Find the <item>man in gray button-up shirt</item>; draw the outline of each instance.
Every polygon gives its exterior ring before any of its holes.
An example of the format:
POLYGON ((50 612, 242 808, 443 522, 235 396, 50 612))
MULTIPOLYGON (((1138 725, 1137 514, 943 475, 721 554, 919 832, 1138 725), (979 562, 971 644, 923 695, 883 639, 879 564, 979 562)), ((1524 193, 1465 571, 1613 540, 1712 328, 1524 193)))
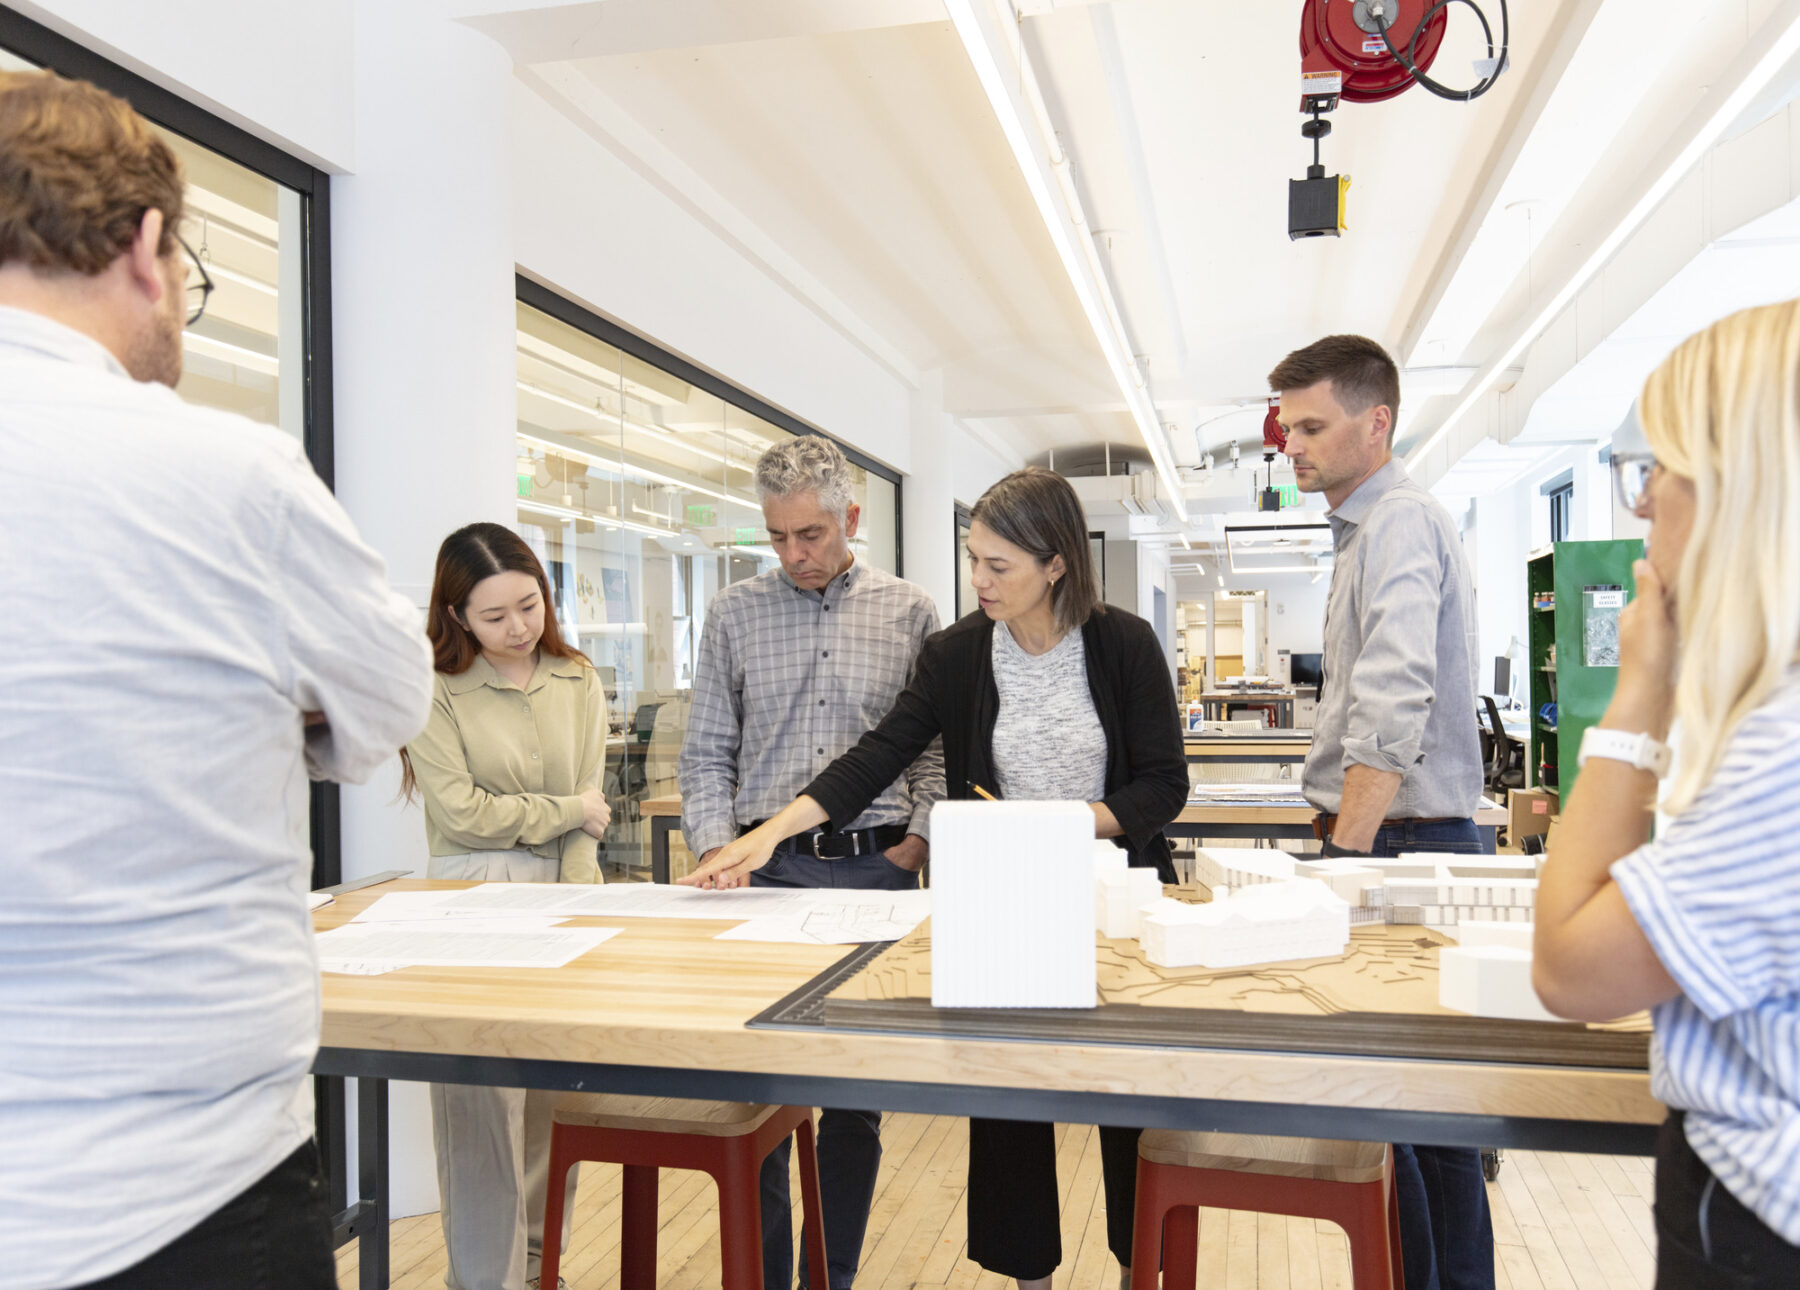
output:
MULTIPOLYGON (((835 445, 817 436, 805 436, 773 447, 758 463, 757 479, 765 520, 782 567, 728 587, 713 599, 703 633, 690 715, 679 766, 684 836, 701 859, 790 803, 816 775, 886 717, 908 680, 921 644, 939 628, 935 605, 922 589, 852 557, 849 545, 859 516, 850 495, 849 464, 835 445)), ((753 886, 914 889, 928 854, 929 810, 945 793, 941 747, 936 743, 841 833, 790 839, 752 879, 753 886)), ((820 1119, 817 1144, 830 1290, 849 1290, 857 1269, 880 1159, 879 1112, 826 1108, 820 1119)), ((764 1161, 761 1184, 764 1284, 772 1289, 793 1285, 788 1149, 785 1143, 764 1161)), ((821 1290, 828 1280, 808 1267, 803 1247, 802 1281, 821 1290)))
MULTIPOLYGON (((1379 344, 1359 336, 1330 336, 1290 355, 1270 373, 1299 489, 1326 494, 1337 555, 1326 610, 1323 675, 1313 746, 1303 770, 1303 792, 1327 818, 1326 854, 1396 855, 1403 851, 1482 851, 1474 819, 1483 781, 1475 714, 1475 625, 1469 571, 1452 518, 1391 456, 1399 394, 1398 371, 1379 344)), ((1479 1154, 1476 1150, 1395 1144, 1395 1171, 1406 1285, 1413 1290, 1492 1290, 1495 1280, 1492 1230, 1479 1154)))

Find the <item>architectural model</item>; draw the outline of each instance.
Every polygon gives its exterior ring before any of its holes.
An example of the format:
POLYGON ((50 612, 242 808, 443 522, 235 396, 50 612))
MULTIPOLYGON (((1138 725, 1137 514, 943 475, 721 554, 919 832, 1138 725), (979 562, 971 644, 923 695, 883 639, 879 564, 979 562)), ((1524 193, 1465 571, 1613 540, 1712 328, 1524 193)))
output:
POLYGON ((1408 853, 1398 858, 1296 859, 1295 874, 1323 879, 1354 905, 1353 923, 1379 922, 1452 928, 1465 921, 1530 922, 1535 904, 1537 885, 1535 860, 1524 856, 1482 856, 1446 853, 1408 853))
POLYGON ((1096 1004, 1094 815, 1085 802, 941 801, 932 810, 931 999, 934 1007, 1093 1008, 1096 1004))
POLYGON ((1141 943, 1146 958, 1158 966, 1224 968, 1292 960, 1342 956, 1350 937, 1349 905, 1321 881, 1308 878, 1255 884, 1229 894, 1216 889, 1211 903, 1196 905, 1175 901, 1159 901, 1144 916, 1141 943))
POLYGON ((1196 853, 1195 876, 1198 882, 1216 892, 1222 888, 1234 891, 1256 884, 1283 881, 1295 877, 1296 857, 1282 851, 1246 848, 1199 848, 1196 853))
POLYGON ((1163 886, 1157 871, 1151 868, 1126 868, 1122 867, 1097 875, 1095 882, 1097 926, 1101 934, 1113 938, 1134 938, 1140 935, 1141 912, 1145 906, 1162 899, 1163 886))
POLYGON ((1460 945, 1444 947, 1439 953, 1439 1003, 1443 1007, 1480 1016, 1521 1020, 1561 1021, 1542 1006, 1531 984, 1532 923, 1467 921, 1458 927, 1460 945))

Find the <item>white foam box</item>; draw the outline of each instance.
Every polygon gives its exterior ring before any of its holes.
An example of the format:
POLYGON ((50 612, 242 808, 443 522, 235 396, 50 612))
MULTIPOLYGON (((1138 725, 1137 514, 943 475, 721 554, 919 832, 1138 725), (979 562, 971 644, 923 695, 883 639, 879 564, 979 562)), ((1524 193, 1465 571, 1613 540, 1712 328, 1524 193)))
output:
POLYGON ((1532 955, 1528 935, 1526 947, 1489 940, 1468 943, 1470 929, 1479 929, 1478 938, 1530 928, 1527 924, 1468 923, 1458 928, 1465 944, 1439 949, 1439 1005, 1461 1012, 1492 1018, 1544 1021, 1562 1021, 1542 1006, 1531 984, 1532 955))
POLYGON ((1156 869, 1139 867, 1108 872, 1096 886, 1098 931, 1110 938, 1136 938, 1140 933, 1140 912, 1145 905, 1162 898, 1163 886, 1156 869))
POLYGON ((1199 848, 1196 852, 1196 874, 1199 882, 1211 888, 1237 888, 1258 883, 1282 881, 1295 877, 1296 861, 1292 855, 1281 851, 1252 848, 1199 848))
POLYGON ((943 1007, 1034 1007, 1089 1008, 1097 1006, 1094 814, 1085 802, 940 801, 933 809, 931 954, 933 1006, 943 1007))
POLYGON ((1318 879, 1294 879, 1280 882, 1257 884, 1200 906, 1164 901, 1144 910, 1142 944, 1146 959, 1161 966, 1223 968, 1342 955, 1349 939, 1350 906, 1318 879))

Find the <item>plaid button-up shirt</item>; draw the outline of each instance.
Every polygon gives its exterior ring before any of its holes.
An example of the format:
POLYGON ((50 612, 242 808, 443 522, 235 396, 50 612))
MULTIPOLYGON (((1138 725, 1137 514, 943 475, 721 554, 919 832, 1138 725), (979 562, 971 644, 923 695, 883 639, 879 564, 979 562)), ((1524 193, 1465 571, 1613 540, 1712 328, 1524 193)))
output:
MULTIPOLYGON (((711 603, 702 637, 687 731, 679 763, 683 834, 696 856, 734 840, 740 828, 772 816, 798 796, 814 777, 886 716, 909 679, 920 646, 939 626, 934 604, 921 588, 859 561, 819 592, 801 589, 777 569, 721 590, 711 603)), ((909 831, 928 838, 930 807, 945 795, 941 747, 936 741, 848 827, 854 830, 904 822, 909 831)))

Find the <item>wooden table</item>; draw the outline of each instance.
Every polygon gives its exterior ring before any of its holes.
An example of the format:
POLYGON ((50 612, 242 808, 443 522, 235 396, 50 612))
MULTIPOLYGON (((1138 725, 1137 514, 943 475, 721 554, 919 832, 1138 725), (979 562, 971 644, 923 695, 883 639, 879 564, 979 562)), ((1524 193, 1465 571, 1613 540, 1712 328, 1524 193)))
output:
POLYGON ((1292 690, 1262 690, 1245 689, 1203 692, 1200 696, 1204 718, 1210 720, 1227 720, 1231 704, 1271 706, 1275 709, 1276 718, 1272 725, 1280 727, 1291 727, 1296 693, 1292 690))
MULTIPOLYGON (((1319 813, 1311 805, 1258 803, 1246 805, 1191 802, 1163 832, 1172 837, 1199 839, 1210 838, 1252 839, 1270 841, 1313 840, 1315 836, 1313 823, 1319 813)), ((1485 844, 1492 848, 1497 830, 1508 822, 1507 809, 1484 798, 1473 818, 1485 844)))
POLYGON ((1278 763, 1303 762, 1311 748, 1313 731, 1272 731, 1256 735, 1233 735, 1190 732, 1183 735, 1187 760, 1191 763, 1214 761, 1249 763, 1278 763))
MULTIPOLYGON (((849 1032, 821 1025, 790 1029, 749 1028, 746 1023, 844 957, 845 948, 716 941, 724 922, 594 919, 624 931, 564 968, 553 970, 411 968, 379 977, 324 976, 322 1044, 314 1072, 358 1079, 361 1192, 376 1219, 362 1228, 364 1290, 386 1285, 386 1083, 389 1079, 837 1106, 923 1113, 1442 1144, 1650 1154, 1665 1109, 1650 1096, 1647 1071, 1227 1049, 1177 1048, 1113 1042, 849 1032)), ((320 929, 341 924, 384 892, 471 885, 400 880, 342 895, 314 916, 320 929)))
MULTIPOLYGON (((1223 838, 1283 841, 1314 839, 1313 821, 1318 813, 1310 806, 1282 805, 1211 805, 1190 803, 1165 831, 1169 836, 1194 839, 1223 838)), ((652 824, 651 853, 652 881, 670 882, 670 836, 680 828, 680 795, 642 800, 639 811, 652 824)), ((1505 808, 1485 800, 1474 818, 1485 842, 1492 846, 1496 830, 1508 822, 1505 808)))

